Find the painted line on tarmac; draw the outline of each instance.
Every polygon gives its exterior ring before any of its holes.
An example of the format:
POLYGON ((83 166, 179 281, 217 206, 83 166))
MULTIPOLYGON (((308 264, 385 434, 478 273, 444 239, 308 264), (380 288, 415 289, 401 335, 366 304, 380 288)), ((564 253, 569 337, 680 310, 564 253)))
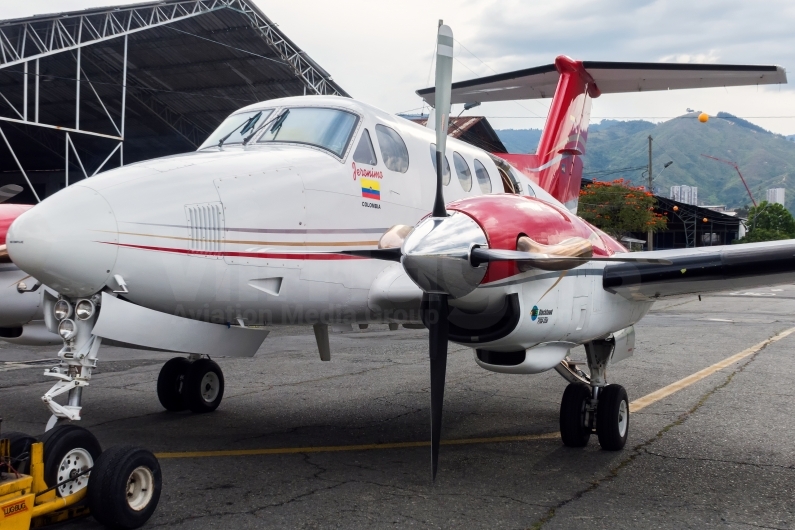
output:
MULTIPOLYGON (((266 455, 285 454, 335 452, 358 451, 430 447, 430 441, 418 441, 414 442, 404 442, 354 445, 293 447, 240 450, 227 450, 155 453, 156 457, 161 459, 168 458, 198 458, 236 456, 266 455)), ((441 440, 441 445, 463 445, 497 443, 533 441, 559 438, 558 432, 533 435, 525 435, 479 438, 454 439, 450 440, 441 440)))
MULTIPOLYGON (((355 445, 319 446, 226 450, 171 452, 156 453, 155 456, 160 459, 225 457, 310 453, 343 452, 430 447, 430 441, 416 441, 414 442, 403 442, 355 445)), ((795 332, 795 326, 777 334, 751 347, 678 381, 649 394, 630 403, 630 412, 636 412, 661 400, 757 352, 766 346, 782 339, 795 332)), ((441 445, 467 445, 519 442, 556 439, 560 436, 559 432, 541 434, 441 440, 441 445)))
POLYGON ((637 412, 711 375, 716 372, 726 368, 735 363, 759 351, 763 348, 784 338, 795 332, 795 326, 779 333, 749 348, 727 358, 704 369, 671 384, 630 403, 630 412, 637 412))

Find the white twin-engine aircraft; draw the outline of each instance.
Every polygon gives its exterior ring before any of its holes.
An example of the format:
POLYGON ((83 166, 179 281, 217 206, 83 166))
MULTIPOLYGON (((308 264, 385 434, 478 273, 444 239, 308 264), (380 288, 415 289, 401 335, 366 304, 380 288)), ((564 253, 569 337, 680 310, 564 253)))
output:
POLYGON ((63 338, 59 364, 44 373, 58 380, 42 399, 53 413, 47 429, 60 421, 81 419, 81 393, 98 361, 101 343, 119 343, 186 353, 165 363, 158 380, 157 394, 165 409, 209 412, 219 406, 225 389, 221 368, 209 356, 253 356, 269 332, 263 326, 294 324, 313 325, 321 360, 330 359, 328 327, 358 323, 423 324, 429 329, 433 474, 438 456, 448 340, 473 348, 477 365, 501 373, 532 374, 555 369, 570 382, 561 402, 560 427, 563 444, 582 447, 595 432, 603 449, 620 450, 626 442, 629 424, 628 396, 622 385, 606 383, 606 367, 634 353, 634 325, 660 297, 795 281, 795 241, 651 252, 628 253, 621 244, 575 215, 591 102, 602 93, 785 83, 785 70, 775 66, 578 62, 562 56, 552 65, 451 84, 453 40, 449 26, 439 26, 436 87, 417 92, 435 107, 435 131, 343 97, 293 97, 253 104, 232 114, 196 152, 132 164, 73 184, 20 215, 7 231, 7 251, 13 263, 30 276, 19 296, 41 297, 45 327, 63 338), (447 136, 450 104, 548 97, 555 93, 537 155, 493 154, 447 136), (588 373, 567 359, 570 348, 586 345, 588 373))

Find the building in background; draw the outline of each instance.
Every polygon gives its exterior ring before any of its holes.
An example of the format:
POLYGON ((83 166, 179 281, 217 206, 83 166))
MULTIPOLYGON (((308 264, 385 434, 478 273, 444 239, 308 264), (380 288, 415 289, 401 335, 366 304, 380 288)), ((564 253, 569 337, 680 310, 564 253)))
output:
POLYGON ((785 202, 785 188, 774 188, 767 190, 767 201, 770 203, 777 203, 784 206, 785 202))
POLYGON ((257 7, 253 0, 164 0, 142 4, 108 7, 0 21, 0 160, 1 184, 17 183, 26 189, 13 202, 34 203, 72 183, 108 169, 143 160, 195 150, 229 114, 252 103, 281 97, 317 94, 347 96, 346 92, 257 7))
MULTIPOLYGON (((462 117, 451 117, 449 120, 450 125, 448 131, 449 136, 456 138, 492 153, 507 153, 508 151, 502 141, 486 118, 481 116, 472 116, 462 117)), ((421 115, 402 114, 399 116, 426 127, 428 115, 421 115)))
POLYGON ((682 203, 693 205, 698 205, 698 188, 694 186, 681 185, 679 186, 671 186, 669 198, 682 203))

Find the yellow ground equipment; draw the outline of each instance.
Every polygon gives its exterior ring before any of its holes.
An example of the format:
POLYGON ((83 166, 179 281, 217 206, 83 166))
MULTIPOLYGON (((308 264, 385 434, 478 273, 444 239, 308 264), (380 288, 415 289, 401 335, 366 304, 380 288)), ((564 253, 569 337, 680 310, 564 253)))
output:
POLYGON ((161 472, 156 458, 147 450, 129 446, 113 447, 103 452, 94 436, 87 430, 72 424, 65 424, 54 428, 38 439, 19 433, 0 434, 0 530, 26 530, 90 515, 109 528, 133 529, 144 525, 156 508, 161 491, 161 472))

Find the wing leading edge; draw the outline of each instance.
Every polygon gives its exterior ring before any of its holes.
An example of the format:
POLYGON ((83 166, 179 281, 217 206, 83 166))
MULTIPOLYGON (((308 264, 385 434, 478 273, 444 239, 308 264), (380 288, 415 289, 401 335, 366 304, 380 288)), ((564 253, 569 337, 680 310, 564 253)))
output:
MULTIPOLYGON (((598 90, 595 94, 618 93, 696 88, 757 85, 787 83, 786 71, 783 67, 774 65, 733 65, 711 64, 583 61, 581 65, 592 78, 598 90)), ((487 102, 545 98, 554 96, 559 74, 554 64, 452 83, 452 103, 487 102)), ((416 92, 433 107, 435 99, 434 88, 427 88, 416 92)))
POLYGON ((671 261, 670 265, 638 263, 625 263, 606 266, 604 270, 603 289, 631 300, 656 300, 662 298, 734 289, 742 289, 787 283, 795 281, 795 240, 673 250, 641 252, 631 254, 638 257, 659 258, 671 261))

